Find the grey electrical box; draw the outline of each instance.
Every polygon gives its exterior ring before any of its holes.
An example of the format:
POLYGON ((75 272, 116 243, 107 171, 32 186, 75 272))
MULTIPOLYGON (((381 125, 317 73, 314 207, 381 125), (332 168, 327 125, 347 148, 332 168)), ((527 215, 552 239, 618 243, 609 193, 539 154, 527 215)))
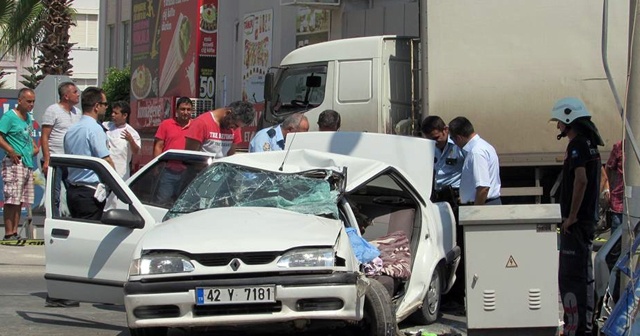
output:
POLYGON ((468 330, 468 335, 556 335, 559 319, 558 269, 557 224, 561 222, 560 206, 556 204, 534 204, 536 205, 464 206, 459 208, 459 219, 464 231, 465 280, 468 330))

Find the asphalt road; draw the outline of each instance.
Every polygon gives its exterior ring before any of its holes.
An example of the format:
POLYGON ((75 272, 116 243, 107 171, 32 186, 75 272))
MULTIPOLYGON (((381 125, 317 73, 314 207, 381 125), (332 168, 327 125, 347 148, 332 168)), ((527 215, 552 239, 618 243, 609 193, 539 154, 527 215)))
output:
MULTIPOLYGON (((0 335, 45 335, 49 336, 60 335, 67 335, 122 336, 129 335, 123 306, 82 303, 79 308, 50 308, 44 307, 44 299, 46 295, 46 284, 43 277, 45 270, 45 255, 43 246, 26 246, 20 247, 0 245, 0 322, 0 335)), ((400 325, 403 332, 422 330, 438 334, 453 331, 466 335, 465 318, 459 316, 443 315, 439 323, 427 326, 417 326, 405 323, 400 325)), ((190 334, 185 330, 171 329, 170 336, 177 336, 190 334)), ((233 335, 227 331, 208 333, 206 335, 233 335)), ((42 238, 42 227, 38 227, 38 238, 42 238)), ((331 335, 327 331, 315 334, 324 336, 331 335)), ((236 335, 246 335, 245 331, 236 335)))

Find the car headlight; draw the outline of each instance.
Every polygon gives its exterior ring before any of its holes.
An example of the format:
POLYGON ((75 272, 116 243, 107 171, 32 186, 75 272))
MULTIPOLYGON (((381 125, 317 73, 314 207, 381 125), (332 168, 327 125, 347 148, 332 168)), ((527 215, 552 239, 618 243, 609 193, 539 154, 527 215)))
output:
POLYGON ((281 257, 277 264, 278 267, 286 268, 303 267, 330 267, 335 265, 335 251, 331 248, 310 248, 308 249, 298 249, 287 252, 281 257))
POLYGON ((194 266, 188 258, 178 254, 151 254, 149 255, 145 255, 138 259, 134 259, 131 265, 129 273, 131 275, 144 275, 159 274, 180 273, 191 272, 195 270, 194 266))

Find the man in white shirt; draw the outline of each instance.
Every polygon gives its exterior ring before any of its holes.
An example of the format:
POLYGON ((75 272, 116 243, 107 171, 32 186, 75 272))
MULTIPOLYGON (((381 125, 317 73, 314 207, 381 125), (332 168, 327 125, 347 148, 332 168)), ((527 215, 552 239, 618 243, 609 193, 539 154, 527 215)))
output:
POLYGON ((124 101, 119 101, 112 104, 112 108, 111 121, 102 123, 106 130, 109 146, 110 156, 114 163, 115 169, 124 180, 128 179, 130 175, 130 164, 133 155, 139 152, 141 145, 141 139, 137 131, 127 123, 130 113, 130 107, 128 103, 124 101))
POLYGON ((501 184, 499 168, 499 160, 495 148, 475 133, 473 126, 467 118, 463 117, 457 117, 449 123, 449 128, 450 136, 456 145, 462 149, 465 157, 461 173, 460 190, 460 201, 462 205, 466 204, 481 205, 501 205, 500 192, 501 184))

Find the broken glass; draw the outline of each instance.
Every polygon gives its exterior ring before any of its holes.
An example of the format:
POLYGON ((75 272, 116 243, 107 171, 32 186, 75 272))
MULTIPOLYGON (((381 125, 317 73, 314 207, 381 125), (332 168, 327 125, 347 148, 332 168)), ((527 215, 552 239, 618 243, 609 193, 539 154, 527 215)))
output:
POLYGON ((297 173, 281 173, 259 170, 252 168, 224 163, 219 163, 211 166, 196 178, 176 201, 165 217, 165 221, 183 214, 211 208, 230 207, 270 207, 284 209, 304 214, 318 215, 338 219, 338 212, 337 201, 339 194, 336 186, 340 184, 335 172, 330 170, 315 170, 297 173))

